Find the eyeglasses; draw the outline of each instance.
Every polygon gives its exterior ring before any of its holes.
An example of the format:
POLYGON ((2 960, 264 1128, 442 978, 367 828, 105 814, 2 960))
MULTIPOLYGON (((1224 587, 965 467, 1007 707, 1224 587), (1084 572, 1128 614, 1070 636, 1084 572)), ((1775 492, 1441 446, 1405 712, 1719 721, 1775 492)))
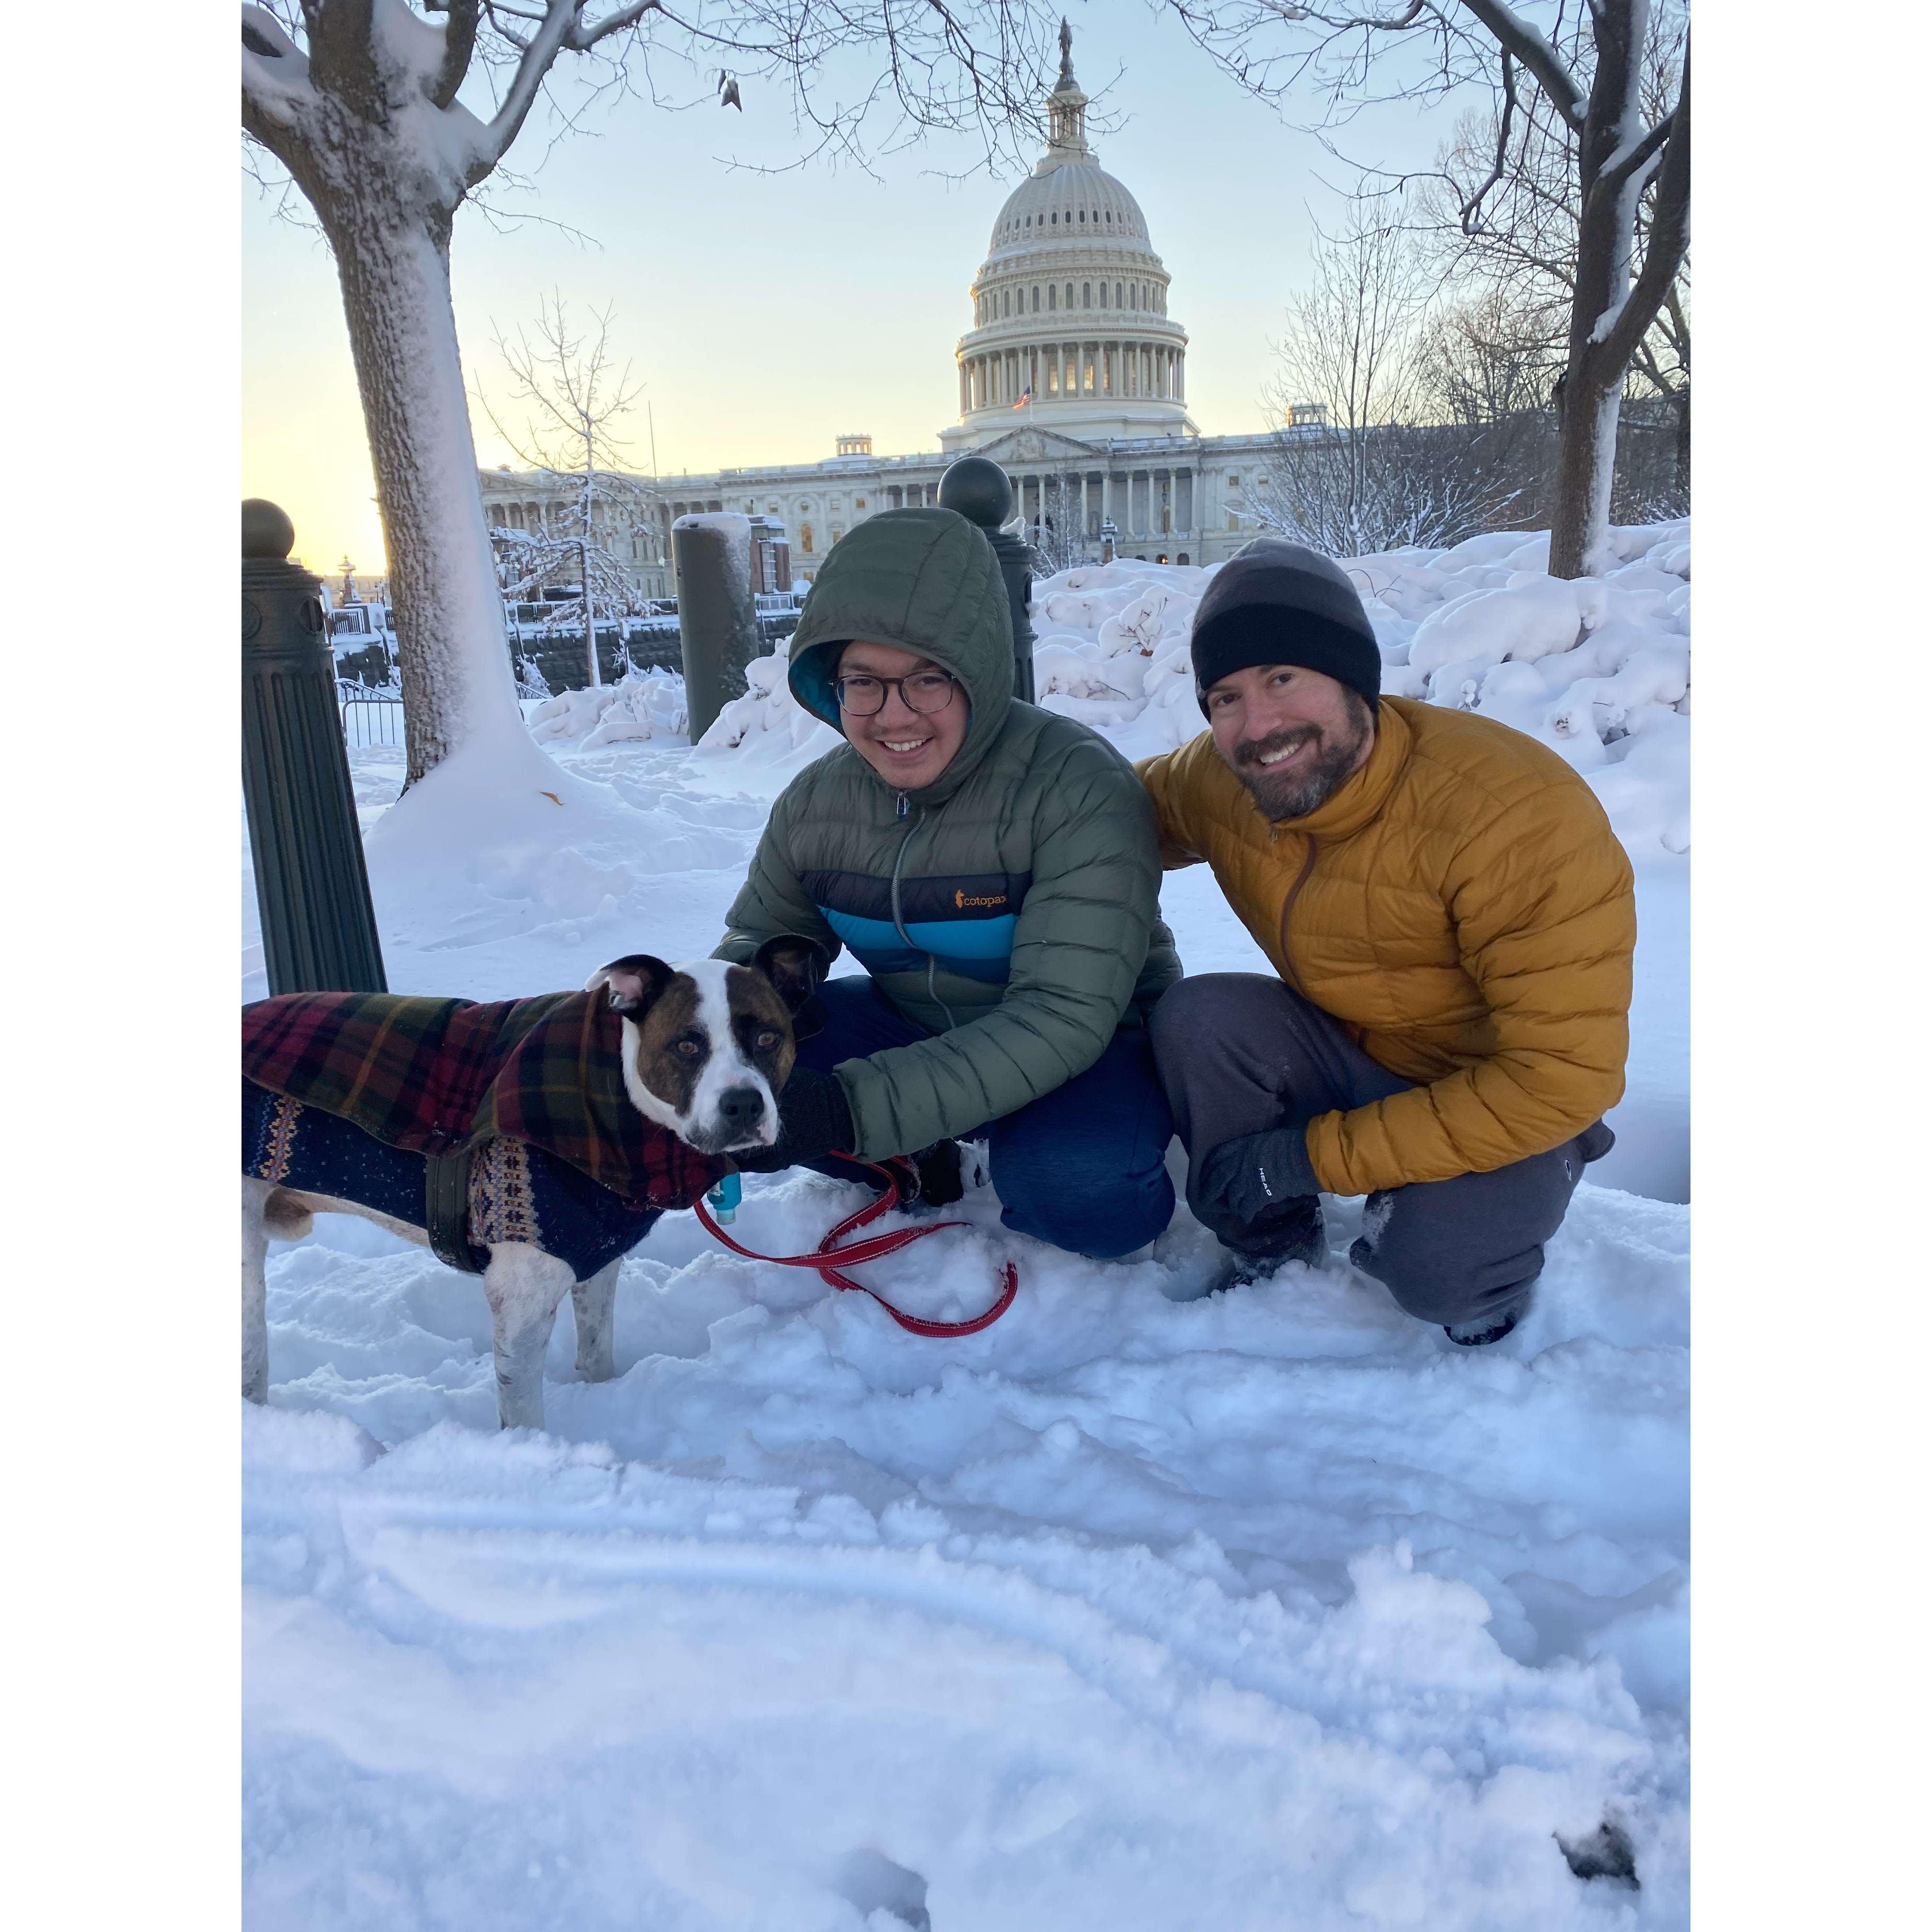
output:
POLYGON ((897 688, 904 704, 914 712, 926 716, 945 708, 951 701, 957 684, 952 674, 941 670, 927 670, 895 679, 857 674, 839 677, 833 681, 841 710, 856 716, 871 716, 882 710, 888 687, 897 688))

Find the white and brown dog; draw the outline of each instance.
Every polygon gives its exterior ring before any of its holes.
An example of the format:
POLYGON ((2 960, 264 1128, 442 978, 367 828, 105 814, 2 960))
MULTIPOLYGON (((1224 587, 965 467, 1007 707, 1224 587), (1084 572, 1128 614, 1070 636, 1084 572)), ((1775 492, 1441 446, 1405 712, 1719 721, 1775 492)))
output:
MULTIPOLYGON (((812 941, 790 938, 767 941, 750 967, 711 958, 674 966, 648 956, 631 956, 600 968, 587 982, 622 1017, 621 1071, 628 1102, 645 1118, 692 1148, 710 1155, 752 1153, 769 1148, 777 1137, 778 1096, 791 1070, 792 1018, 823 976, 826 961, 812 941)), ((647 1232, 656 1210, 632 1208, 541 1149, 491 1139, 477 1156, 482 1197, 472 1182, 466 1201, 472 1240, 491 1312, 499 1420, 502 1426, 542 1427, 542 1366, 556 1310, 567 1290, 577 1323, 576 1367, 585 1379, 608 1379, 616 1372, 612 1354, 614 1288, 622 1255, 647 1232), (492 1161, 511 1177, 500 1190, 506 1208, 478 1218, 492 1161)), ((266 1400, 268 1378, 265 1264, 269 1238, 302 1239, 317 1212, 356 1214, 428 1246, 422 1156, 402 1154, 346 1120, 301 1112, 284 1180, 250 1172, 244 1144, 243 1178, 243 1395, 266 1400)))

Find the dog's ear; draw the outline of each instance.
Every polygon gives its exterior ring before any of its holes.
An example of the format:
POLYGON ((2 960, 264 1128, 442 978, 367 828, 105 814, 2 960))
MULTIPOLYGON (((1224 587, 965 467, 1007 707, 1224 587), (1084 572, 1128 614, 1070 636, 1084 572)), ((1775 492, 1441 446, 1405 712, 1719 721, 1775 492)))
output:
POLYGON ((800 935, 783 934, 765 941, 758 949, 752 963, 772 983, 790 1013, 796 1015, 812 995, 828 972, 831 956, 817 940, 800 935))
POLYGON ((655 1002, 674 974, 675 968, 653 956, 627 956, 601 968, 586 981, 585 991, 593 992, 604 988, 608 1006, 626 1018, 636 1020, 655 1002))

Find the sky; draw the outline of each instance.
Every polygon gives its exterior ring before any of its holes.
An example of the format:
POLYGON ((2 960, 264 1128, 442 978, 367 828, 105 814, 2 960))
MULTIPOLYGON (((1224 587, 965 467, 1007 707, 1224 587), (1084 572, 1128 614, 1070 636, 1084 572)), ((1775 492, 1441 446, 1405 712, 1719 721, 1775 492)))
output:
MULTIPOLYGON (((731 164, 783 164, 800 148, 781 93, 746 78, 742 114, 708 100, 681 112, 634 99, 592 110, 580 130, 554 142, 538 110, 509 160, 527 187, 496 195, 503 210, 532 216, 501 229, 471 208, 458 213, 452 250, 453 297, 467 379, 503 407, 504 370, 495 338, 533 321, 540 298, 559 292, 577 316, 613 305, 612 341, 646 386, 627 424, 634 467, 648 471, 653 429, 659 473, 830 456, 837 434, 868 431, 881 455, 938 450, 938 430, 957 416, 954 344, 970 324, 969 287, 1019 167, 956 178, 977 157, 966 140, 938 140, 874 162, 875 176, 820 161, 778 175, 731 164)), ((1348 170, 1220 74, 1162 9, 1129 0, 1067 8, 1098 158, 1138 199, 1172 280, 1170 312, 1189 330, 1189 411, 1207 434, 1256 430, 1285 304, 1306 272, 1311 219, 1333 214, 1348 170)), ((296 554, 318 570, 380 568, 382 540, 333 261, 318 235, 291 225, 246 178, 242 182, 243 492, 280 502, 296 525, 296 554)), ((1350 154, 1392 166, 1426 164, 1454 116, 1402 110, 1359 118, 1348 131, 1350 154)), ((472 409, 481 462, 512 460, 481 410, 472 409)))

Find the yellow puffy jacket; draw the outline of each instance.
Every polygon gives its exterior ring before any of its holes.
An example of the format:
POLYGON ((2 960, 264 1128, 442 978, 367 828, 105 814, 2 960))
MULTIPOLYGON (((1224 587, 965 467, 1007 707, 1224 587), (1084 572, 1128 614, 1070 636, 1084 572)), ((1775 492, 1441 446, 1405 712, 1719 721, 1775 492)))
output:
POLYGON ((1166 866, 1207 862, 1233 908, 1286 982, 1338 1020, 1370 1058, 1418 1086, 1376 1104, 1317 1116, 1307 1126, 1308 1153, 1323 1190, 1346 1196, 1494 1169, 1560 1144, 1605 1114, 1623 1093, 1635 927, 1634 878, 1628 858, 1589 787, 1550 748, 1493 719, 1401 698, 1382 698, 1375 745, 1366 764, 1318 811, 1295 820, 1271 824, 1220 758, 1210 733, 1136 767, 1158 808, 1166 866))

